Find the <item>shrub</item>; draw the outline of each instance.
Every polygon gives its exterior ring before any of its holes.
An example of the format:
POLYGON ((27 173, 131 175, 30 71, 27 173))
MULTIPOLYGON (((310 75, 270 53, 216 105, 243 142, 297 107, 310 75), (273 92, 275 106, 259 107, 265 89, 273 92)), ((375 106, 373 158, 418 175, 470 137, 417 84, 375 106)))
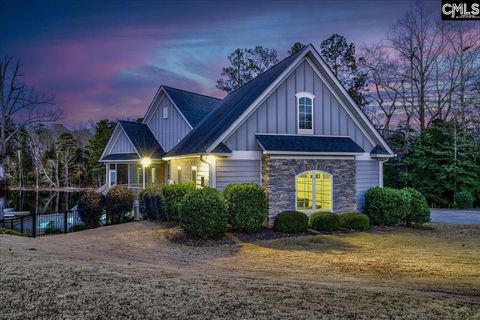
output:
POLYGON ((313 229, 319 231, 333 231, 338 229, 340 225, 340 220, 339 215, 335 214, 336 213, 322 212, 318 212, 313 214, 310 218, 310 224, 313 229))
POLYGON ((359 213, 345 213, 339 215, 340 222, 340 226, 343 228, 358 231, 364 231, 368 230, 369 226, 369 218, 367 215, 359 213))
POLYGON ((53 227, 46 227, 48 228, 44 229, 44 234, 47 235, 52 235, 61 234, 62 232, 59 228, 53 227))
POLYGON ((27 236, 26 234, 16 230, 0 227, 0 234, 12 235, 17 236, 27 236))
POLYGON ((113 186, 108 192, 105 198, 105 203, 107 218, 107 223, 111 224, 115 224, 124 222, 130 220, 131 213, 133 209, 134 195, 132 191, 126 188, 119 186, 113 186))
POLYGON ((73 232, 82 231, 88 229, 88 227, 84 224, 77 224, 79 225, 74 225, 72 226, 70 231, 73 232))
POLYGON ((409 211, 404 220, 407 226, 409 226, 413 223, 414 224, 422 224, 426 223, 430 221, 430 209, 428 205, 427 201, 423 194, 417 190, 413 188, 404 188, 403 190, 410 193, 411 198, 409 211))
POLYGON ((168 220, 179 221, 179 215, 178 208, 179 204, 184 197, 186 195, 196 189, 194 183, 186 183, 184 184, 164 185, 162 188, 162 192, 164 204, 165 215, 168 220))
POLYGON ((202 189, 197 189, 186 194, 184 198, 180 202, 178 207, 180 226, 189 235, 199 238, 213 238, 221 236, 225 233, 228 223, 228 205, 222 194, 215 189, 211 188, 204 188, 202 189))
POLYGON ((261 187, 253 183, 247 183, 243 184, 232 184, 228 185, 224 192, 224 196, 229 206, 229 212, 230 222, 233 227, 241 229, 249 233, 257 232, 266 218, 268 213, 268 205, 267 198, 261 187))
POLYGON ((301 212, 295 211, 284 211, 277 215, 275 219, 274 225, 274 229, 277 231, 289 233, 298 233, 307 231, 309 219, 307 215, 301 212))
POLYGON ((82 193, 82 194, 78 203, 77 208, 79 216, 86 228, 95 228, 99 226, 100 222, 100 218, 104 210, 105 198, 102 194, 92 191, 86 191, 82 193))
POLYGON ((155 220, 166 220, 165 203, 161 186, 154 186, 144 189, 139 195, 139 205, 141 214, 144 219, 155 220))
POLYGON ((368 190, 365 195, 365 209, 370 219, 370 222, 375 225, 394 225, 404 221, 410 210, 411 195, 408 191, 390 188, 384 188, 376 187, 368 190))
POLYGON ((461 191, 459 192, 455 192, 454 195, 454 204, 455 208, 461 209, 465 209, 472 208, 474 199, 471 193, 467 191, 461 191))

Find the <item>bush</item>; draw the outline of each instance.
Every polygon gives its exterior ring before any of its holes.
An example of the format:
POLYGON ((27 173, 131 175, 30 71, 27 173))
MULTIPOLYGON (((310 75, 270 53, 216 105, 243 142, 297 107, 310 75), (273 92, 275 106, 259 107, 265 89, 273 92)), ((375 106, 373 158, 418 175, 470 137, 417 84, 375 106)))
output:
POLYGON ((165 185, 162 188, 162 192, 164 204, 165 215, 168 220, 179 221, 179 215, 178 208, 179 204, 184 197, 184 196, 193 191, 196 190, 194 183, 187 183, 183 184, 165 185))
POLYGON ((222 194, 215 189, 211 188, 205 188, 201 189, 196 189, 186 194, 178 206, 179 218, 181 228, 189 235, 199 238, 213 238, 221 236, 225 233, 228 223, 228 205, 222 194))
POLYGON ((335 214, 336 213, 322 212, 318 212, 313 214, 310 218, 310 225, 312 229, 319 231, 333 231, 337 230, 340 226, 340 220, 339 215, 335 214))
POLYGON ((413 223, 414 224, 422 224, 426 223, 430 221, 430 209, 426 199, 422 193, 413 188, 404 188, 403 190, 410 193, 411 198, 409 211, 404 220, 407 226, 409 226, 413 223))
POLYGON ((141 214, 144 219, 155 220, 166 220, 166 216, 165 203, 161 186, 155 186, 144 189, 139 195, 139 205, 141 214))
POLYGON ((454 204, 455 208, 461 209, 465 209, 472 208, 474 199, 471 193, 467 191, 461 191, 459 192, 455 192, 454 195, 454 204))
POLYGON ((74 225, 72 226, 70 231, 72 232, 76 232, 86 230, 89 228, 84 224, 77 224, 79 225, 74 225))
POLYGON ((79 216, 86 228, 97 228, 100 224, 100 218, 104 210, 105 201, 105 197, 100 193, 92 191, 86 191, 82 193, 82 194, 78 203, 77 208, 79 216))
POLYGON ((243 184, 231 184, 227 186, 224 192, 224 196, 229 206, 229 211, 230 223, 233 227, 241 229, 249 233, 257 232, 266 218, 268 213, 268 205, 267 198, 261 187, 253 183, 247 183, 243 184))
POLYGON ((274 230, 287 233, 299 233, 307 231, 309 219, 307 215, 301 212, 295 211, 284 211, 277 215, 275 219, 274 226, 274 230))
POLYGON ((369 218, 367 215, 359 213, 345 213, 339 215, 340 223, 340 227, 351 230, 360 231, 364 231, 368 230, 369 226, 369 218))
POLYGON ((388 188, 375 187, 368 190, 365 195, 365 209, 370 219, 370 222, 375 225, 394 225, 404 221, 410 210, 411 196, 410 192, 403 190, 388 188))
POLYGON ((0 234, 12 235, 17 236, 27 236, 26 234, 18 231, 6 228, 0 227, 0 234))
POLYGON ((133 209, 134 195, 132 191, 126 188, 119 186, 113 186, 108 192, 105 198, 105 204, 108 224, 114 224, 121 223, 127 221, 131 219, 131 213, 133 209))

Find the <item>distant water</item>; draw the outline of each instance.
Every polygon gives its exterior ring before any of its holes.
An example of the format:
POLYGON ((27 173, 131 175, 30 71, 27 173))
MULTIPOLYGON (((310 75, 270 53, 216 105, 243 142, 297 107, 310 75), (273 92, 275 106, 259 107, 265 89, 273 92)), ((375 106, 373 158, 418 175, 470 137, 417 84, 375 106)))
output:
POLYGON ((16 211, 28 211, 32 213, 45 213, 62 212, 70 209, 76 205, 80 197, 81 192, 66 192, 44 191, 9 191, 8 193, 0 195, 0 212, 4 208, 12 208, 16 211))

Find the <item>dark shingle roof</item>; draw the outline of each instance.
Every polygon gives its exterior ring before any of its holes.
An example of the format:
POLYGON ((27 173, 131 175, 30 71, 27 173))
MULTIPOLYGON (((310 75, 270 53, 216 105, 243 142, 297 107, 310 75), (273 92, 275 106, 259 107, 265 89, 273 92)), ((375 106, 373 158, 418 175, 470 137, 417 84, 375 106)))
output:
POLYGON ((308 46, 301 51, 286 58, 274 66, 257 77, 231 93, 223 99, 219 105, 211 112, 192 130, 186 135, 184 139, 167 153, 167 156, 185 155, 205 152, 208 147, 240 117, 243 113, 268 87, 284 71, 289 67, 292 62, 308 48, 308 46))
POLYGON ((223 143, 218 144, 212 151, 212 153, 230 153, 232 152, 231 149, 222 142, 223 143))
POLYGON ((312 136, 288 135, 267 135, 257 134, 256 138, 262 149, 266 151, 289 152, 296 152, 343 153, 362 153, 365 151, 349 137, 312 136))
POLYGON ((213 97, 203 95, 166 86, 162 86, 163 88, 174 102, 175 104, 180 110, 192 127, 194 127, 211 111, 221 102, 221 100, 213 97))
POLYGON ((137 151, 141 157, 148 157, 156 159, 161 159, 165 154, 165 152, 147 125, 138 122, 126 121, 118 121, 122 127, 137 151))
POLYGON ((390 153, 382 147, 378 145, 376 145, 372 150, 370 153, 372 155, 390 155, 390 153))
POLYGON ((138 154, 134 153, 120 153, 116 154, 110 154, 106 156, 101 159, 103 161, 124 160, 138 160, 139 158, 138 154))

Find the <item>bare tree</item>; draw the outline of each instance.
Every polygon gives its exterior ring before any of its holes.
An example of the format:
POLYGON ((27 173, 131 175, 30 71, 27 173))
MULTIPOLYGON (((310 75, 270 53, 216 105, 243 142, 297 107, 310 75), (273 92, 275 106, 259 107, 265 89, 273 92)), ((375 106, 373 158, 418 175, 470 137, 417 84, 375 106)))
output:
POLYGON ((8 145, 20 129, 36 123, 56 121, 64 117, 63 113, 55 109, 43 108, 54 104, 54 96, 36 95, 33 87, 28 87, 23 80, 22 65, 18 60, 14 61, 13 57, 5 57, 0 63, 0 161, 0 180, 5 178, 5 161, 8 145))

